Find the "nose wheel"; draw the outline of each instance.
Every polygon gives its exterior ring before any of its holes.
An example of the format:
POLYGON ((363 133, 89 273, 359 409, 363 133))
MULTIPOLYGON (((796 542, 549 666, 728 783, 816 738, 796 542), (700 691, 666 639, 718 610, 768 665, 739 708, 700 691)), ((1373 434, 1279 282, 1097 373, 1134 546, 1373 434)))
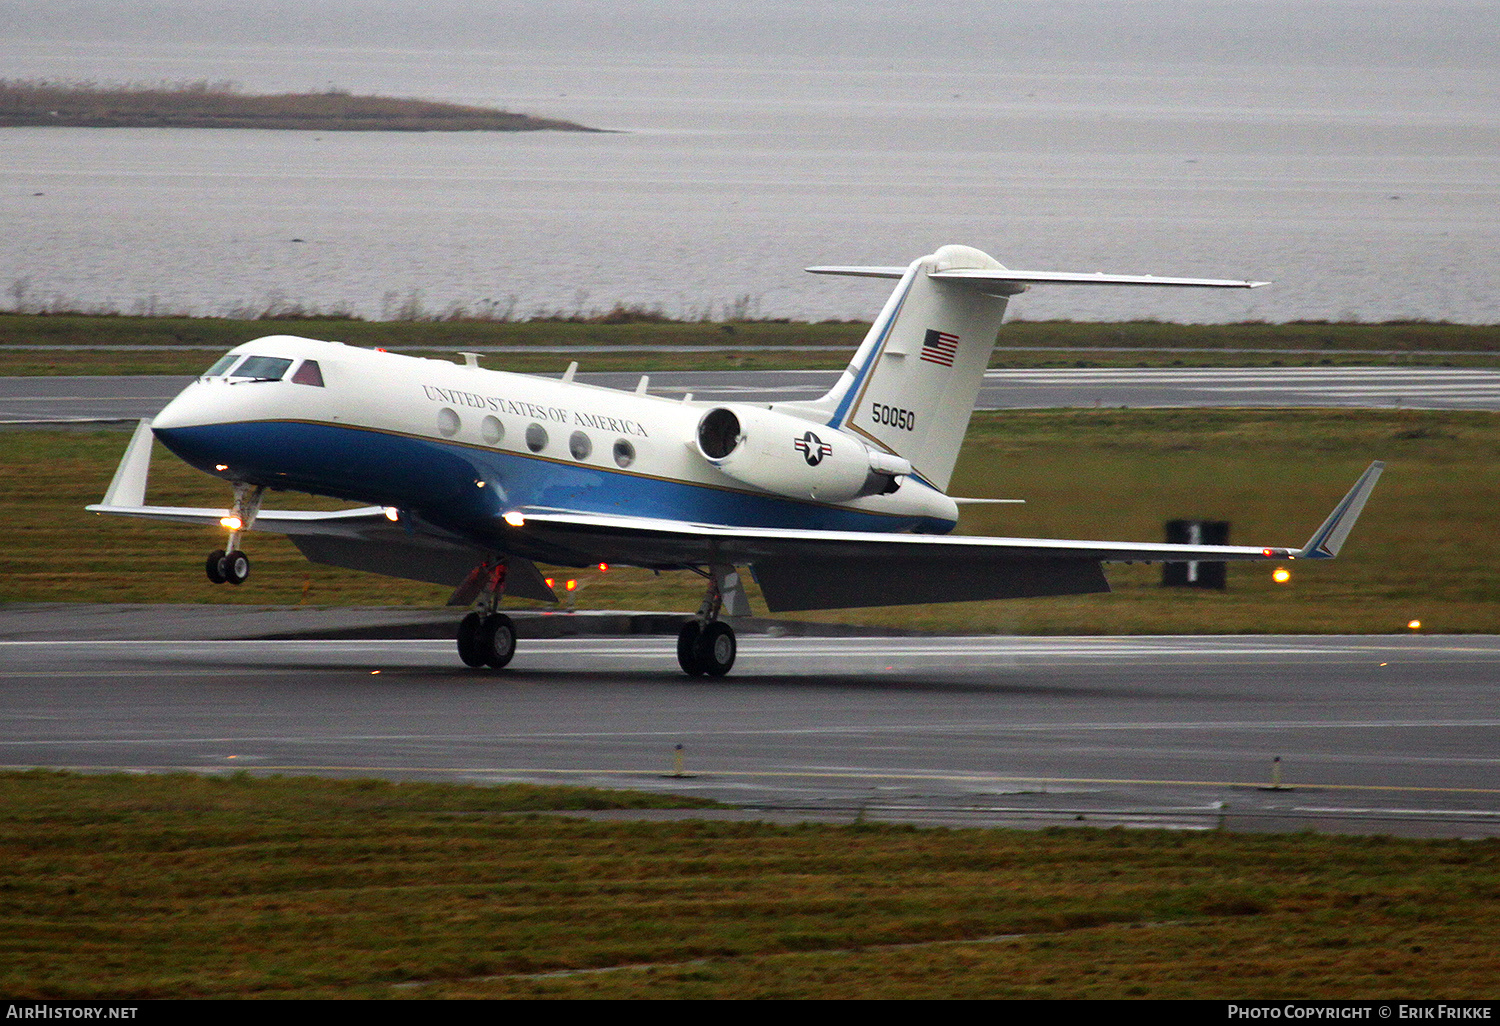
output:
POLYGON ((248 577, 250 569, 250 562, 247 554, 238 550, 227 554, 221 549, 210 552, 205 564, 205 573, 210 581, 217 584, 228 583, 238 585, 243 583, 248 577))

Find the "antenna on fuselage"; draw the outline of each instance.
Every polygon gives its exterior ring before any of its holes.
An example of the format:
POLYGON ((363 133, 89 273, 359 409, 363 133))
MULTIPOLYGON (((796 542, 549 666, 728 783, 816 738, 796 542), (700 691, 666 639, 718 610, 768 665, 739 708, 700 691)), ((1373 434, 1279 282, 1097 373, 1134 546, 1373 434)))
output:
POLYGON ((473 352, 459 352, 464 359, 465 366, 475 368, 479 368, 479 358, 480 354, 473 352))
POLYGON ((571 383, 580 364, 576 361, 571 361, 561 379, 562 383, 571 383))

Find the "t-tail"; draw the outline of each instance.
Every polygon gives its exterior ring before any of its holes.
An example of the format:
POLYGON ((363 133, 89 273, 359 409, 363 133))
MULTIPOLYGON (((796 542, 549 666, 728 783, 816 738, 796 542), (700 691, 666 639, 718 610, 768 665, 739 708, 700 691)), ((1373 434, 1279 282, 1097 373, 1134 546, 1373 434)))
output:
POLYGON ((821 400, 779 404, 775 408, 821 421, 831 427, 860 436, 870 447, 902 457, 911 464, 914 476, 942 492, 947 489, 1009 298, 1036 284, 1140 285, 1251 288, 1265 282, 1010 270, 979 249, 950 244, 903 267, 836 266, 807 268, 814 273, 898 279, 898 284, 837 384, 821 400))

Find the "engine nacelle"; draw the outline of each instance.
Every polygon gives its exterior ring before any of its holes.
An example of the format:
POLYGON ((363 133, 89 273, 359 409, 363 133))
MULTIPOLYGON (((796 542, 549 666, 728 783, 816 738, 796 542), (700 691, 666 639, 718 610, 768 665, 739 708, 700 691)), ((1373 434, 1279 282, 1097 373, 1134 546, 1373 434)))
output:
POLYGON ((837 502, 868 495, 891 493, 900 487, 899 477, 911 472, 910 464, 900 457, 869 451, 863 444, 845 434, 802 419, 751 406, 733 405, 712 408, 699 420, 693 446, 704 459, 735 480, 768 491, 787 496, 837 502))

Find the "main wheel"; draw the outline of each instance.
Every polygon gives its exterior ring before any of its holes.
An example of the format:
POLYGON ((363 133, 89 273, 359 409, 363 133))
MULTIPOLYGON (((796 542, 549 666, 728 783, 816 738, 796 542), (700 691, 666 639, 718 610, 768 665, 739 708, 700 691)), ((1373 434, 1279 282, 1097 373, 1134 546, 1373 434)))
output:
POLYGON ((716 620, 703 627, 695 646, 695 655, 702 672, 715 677, 721 677, 728 673, 734 664, 737 652, 737 641, 733 630, 728 624, 716 620))
POLYGON ((697 653, 697 645, 701 631, 701 625, 694 619, 683 624, 678 636, 677 652, 679 663, 684 672, 691 676, 700 676, 705 672, 697 653))
POLYGON ((208 555, 205 565, 205 571, 208 578, 212 583, 219 584, 225 583, 225 578, 222 569, 222 564, 225 554, 224 550, 218 549, 213 551, 208 555))
POLYGON ((480 637, 482 629, 482 619, 478 613, 470 612, 460 623, 457 636, 457 647, 461 659, 468 667, 479 668, 486 664, 485 656, 481 646, 480 637))
POLYGON ((516 633, 513 623, 509 617, 503 614, 492 614, 484 618, 479 635, 480 649, 486 664, 493 668, 503 668, 513 657, 516 645, 516 633))
POLYGON ((250 562, 246 553, 238 550, 223 557, 220 563, 220 571, 225 581, 235 585, 241 585, 247 578, 250 571, 250 562))

